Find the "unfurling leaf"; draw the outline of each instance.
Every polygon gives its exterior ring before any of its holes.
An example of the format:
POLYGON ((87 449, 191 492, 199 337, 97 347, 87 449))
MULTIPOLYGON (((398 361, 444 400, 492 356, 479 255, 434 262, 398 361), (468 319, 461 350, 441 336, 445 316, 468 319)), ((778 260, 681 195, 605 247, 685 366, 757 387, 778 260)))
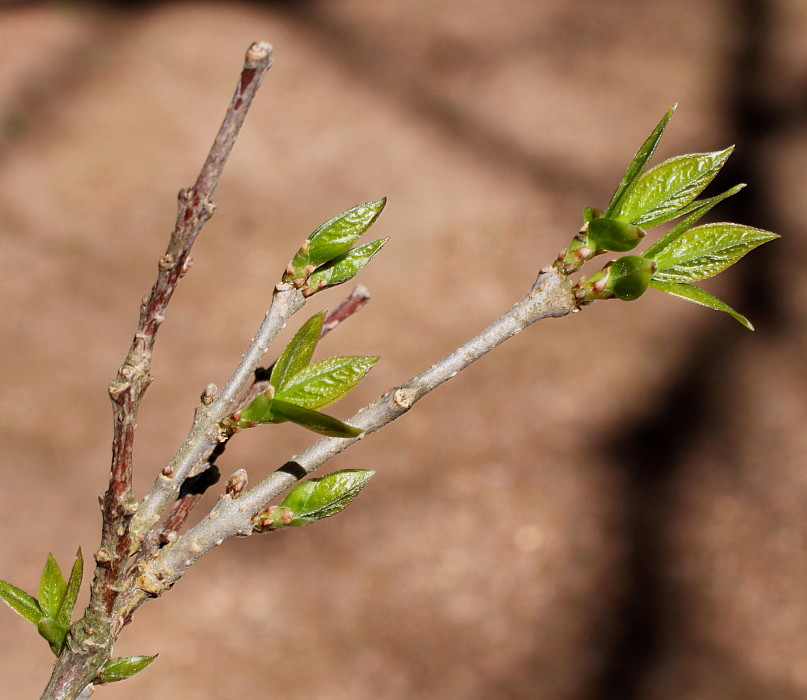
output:
POLYGON ((669 282, 688 282, 709 278, 721 272, 735 263, 747 253, 762 244, 777 238, 776 234, 763 230, 732 223, 713 223, 690 229, 677 236, 660 250, 654 251, 653 258, 659 266, 653 276, 654 280, 669 282))
POLYGON ((274 388, 270 386, 268 390, 255 397, 240 413, 239 427, 246 427, 252 423, 273 423, 271 410, 274 394, 274 388))
POLYGON ((703 190, 715 177, 733 151, 733 146, 722 151, 679 156, 661 163, 642 175, 626 193, 619 205, 608 216, 648 228, 668 221, 692 210, 687 208, 703 190))
POLYGON ((347 253, 358 239, 375 221, 383 209, 386 202, 386 197, 380 200, 358 205, 323 223, 309 238, 294 257, 282 279, 287 282, 298 280, 303 281, 319 266, 347 253))
POLYGON ((38 599, 39 605, 44 615, 51 618, 56 618, 65 596, 67 587, 67 584, 59 567, 52 554, 49 554, 39 584, 39 592, 38 599))
POLYGON ((0 580, 0 598, 14 611, 36 626, 44 615, 36 599, 32 596, 6 581, 0 580))
POLYGON ((300 406, 313 409, 324 407, 338 400, 350 391, 367 373, 378 360, 378 356, 340 356, 326 359, 307 366, 292 377, 288 377, 282 390, 278 391, 274 398, 300 406))
POLYGON ((677 104, 670 108, 634 157, 616 191, 604 216, 614 219, 617 211, 621 209, 622 201, 645 169, 647 163, 651 157, 669 121, 677 108, 677 104))
POLYGON ((351 208, 321 225, 310 237, 310 244, 308 255, 310 263, 318 265, 328 262, 350 250, 359 237, 365 233, 378 217, 386 204, 386 197, 376 201, 358 205, 351 208))
POLYGON ((68 630, 69 625, 64 625, 52 618, 47 616, 41 618, 37 626, 39 634, 48 641, 51 651, 58 656, 63 646, 68 630))
POLYGON ((272 369, 270 380, 271 385, 279 392, 285 387, 287 380, 305 368, 311 360, 321 335, 322 327, 326 312, 322 311, 311 318, 301 327, 284 350, 272 369))
POLYGON ((307 480, 295 486, 279 506, 291 510, 294 516, 289 526, 302 526, 335 515, 351 503, 376 472, 368 470, 340 470, 319 478, 307 480))
POLYGON ((658 280, 652 280, 650 286, 660 291, 673 295, 712 309, 726 312, 747 328, 753 331, 754 327, 748 319, 737 312, 728 305, 702 289, 689 284, 683 283, 669 282, 658 280))
POLYGON ((136 656, 121 658, 113 658, 106 662, 94 682, 97 684, 105 684, 124 680, 143 670, 157 658, 157 654, 153 656, 136 656))
POLYGON ((281 422, 290 421, 316 433, 331 437, 350 438, 357 437, 362 434, 363 430, 349 425, 337 419, 322 413, 284 401, 275 399, 272 404, 271 411, 273 420, 270 422, 281 422))
POLYGON ((69 626, 78 596, 83 576, 83 557, 80 547, 76 555, 67 584, 66 592, 62 603, 56 617, 56 621, 65 627, 69 626))
POLYGON ((745 184, 739 184, 726 191, 713 197, 691 203, 697 205, 687 217, 683 219, 673 228, 642 253, 643 257, 650 259, 655 259, 656 254, 668 247, 680 236, 688 230, 717 204, 727 198, 735 194, 745 187, 745 184))
POLYGON ((363 268, 384 245, 390 239, 384 238, 355 248, 323 265, 310 275, 304 292, 310 295, 318 291, 339 285, 351 279, 363 268))

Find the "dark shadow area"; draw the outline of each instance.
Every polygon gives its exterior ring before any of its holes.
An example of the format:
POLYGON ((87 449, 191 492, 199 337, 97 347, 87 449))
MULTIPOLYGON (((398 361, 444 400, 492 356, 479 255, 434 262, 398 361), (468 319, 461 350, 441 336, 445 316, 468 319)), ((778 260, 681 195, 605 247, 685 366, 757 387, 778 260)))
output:
MULTIPOLYGON (((707 433, 713 435, 721 430, 716 414, 729 380, 730 367, 742 342, 759 342, 786 329, 781 279, 776 271, 781 249, 775 245, 760 248, 732 273, 736 284, 729 302, 749 316, 766 335, 753 337, 737 325, 728 329, 726 324, 706 323, 664 391, 656 398, 654 412, 628 427, 607 446, 614 468, 623 472, 625 480, 625 532, 627 547, 627 585, 620 604, 607 622, 612 626, 613 641, 604 663, 603 672, 592 696, 601 700, 641 698, 666 642, 665 627, 678 621, 674 591, 667 583, 666 530, 671 499, 682 467, 707 433)), ((763 100, 777 71, 771 62, 776 17, 770 2, 752 0, 737 4, 727 29, 735 34, 735 53, 728 65, 724 106, 729 141, 741 144, 716 183, 715 192, 739 182, 765 183, 764 152, 770 138, 804 119, 801 95, 795 96, 792 104, 780 105, 763 100)), ((751 186, 721 206, 721 219, 740 222, 775 231, 782 229, 763 186, 751 186)), ((772 697, 783 690, 759 689, 759 693, 772 697)))

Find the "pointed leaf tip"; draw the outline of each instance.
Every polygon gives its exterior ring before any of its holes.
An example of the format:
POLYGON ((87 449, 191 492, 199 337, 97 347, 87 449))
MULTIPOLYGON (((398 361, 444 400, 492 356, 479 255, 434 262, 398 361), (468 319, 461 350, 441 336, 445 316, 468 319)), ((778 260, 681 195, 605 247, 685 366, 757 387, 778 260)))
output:
POLYGON ((654 259, 658 265, 653 277, 655 280, 673 282, 690 282, 708 278, 718 274, 734 264, 750 251, 763 244, 780 237, 772 232, 732 223, 712 223, 690 229, 680 234, 661 250, 655 252, 654 259))
POLYGON ((289 526, 303 526, 334 515, 341 511, 349 505, 375 474, 373 470, 340 470, 319 478, 303 481, 293 488, 280 505, 280 507, 289 509, 294 514, 289 526))
POLYGON ((328 262, 349 251, 358 238, 366 232, 379 216, 386 203, 386 197, 376 201, 357 205, 322 224, 309 238, 310 244, 307 254, 309 263, 317 266, 328 262))
POLYGON ((677 102, 665 114, 635 155, 616 191, 604 215, 609 218, 615 218, 615 213, 620 209, 623 200, 639 178, 653 154, 666 127, 677 107, 677 102))
POLYGON ((329 415, 288 402, 275 399, 272 405, 272 412, 275 417, 275 422, 289 421, 314 432, 330 437, 347 438, 355 438, 362 434, 363 430, 345 423, 329 415))
POLYGON ((38 601, 44 615, 51 618, 56 618, 65 596, 67 587, 67 584, 61 571, 53 555, 49 553, 39 584, 39 596, 38 601))
POLYGON ((652 280, 650 286, 658 290, 709 308, 727 313, 749 330, 754 331, 754 327, 750 321, 727 304, 700 288, 690 284, 652 280))
POLYGON ((386 237, 352 249, 346 253, 333 259, 316 270, 310 276, 304 292, 307 296, 322 290, 339 285, 353 278, 381 249, 390 238, 386 237))
POLYGON ((56 617, 56 621, 65 627, 69 627, 80 589, 83 576, 83 569, 84 565, 82 552, 79 547, 67 583, 65 596, 56 617))
POLYGON ((0 598, 15 612, 31 623, 37 625, 43 617, 42 611, 36 599, 24 591, 3 580, 0 580, 0 598))
POLYGON ((279 393, 284 388, 288 380, 299 372, 309 364, 321 337, 322 326, 327 312, 323 310, 310 318, 300 328, 286 347, 272 369, 270 383, 279 393))
POLYGON ((678 156, 661 163, 648 171, 635 181, 612 213, 613 217, 647 228, 655 226, 675 218, 685 213, 685 209, 715 177, 732 153, 733 146, 719 151, 678 156))
POLYGON ((158 655, 151 656, 138 656, 115 658, 111 659, 105 663, 94 683, 101 684, 105 684, 124 680, 143 670, 148 666, 156 659, 158 655))
POLYGON ((351 391, 366 375, 378 360, 379 356, 338 356, 319 361, 303 368, 295 375, 286 380, 283 390, 277 393, 276 399, 312 409, 322 408, 335 402, 351 391))

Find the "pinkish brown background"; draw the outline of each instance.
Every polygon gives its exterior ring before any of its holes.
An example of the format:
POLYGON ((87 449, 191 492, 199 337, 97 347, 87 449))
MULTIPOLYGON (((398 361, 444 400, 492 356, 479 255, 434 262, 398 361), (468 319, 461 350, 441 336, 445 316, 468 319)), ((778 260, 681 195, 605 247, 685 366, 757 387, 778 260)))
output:
MULTIPOLYGON (((129 346, 140 298, 148 290, 174 218, 176 190, 192 182, 231 95, 244 50, 253 39, 272 42, 276 59, 217 192, 218 212, 196 245, 194 269, 179 288, 157 346, 153 384, 142 408, 136 455, 139 495, 185 436, 201 388, 226 377, 262 316, 276 277, 303 237, 321 221, 355 203, 387 195, 390 204, 373 232, 393 238, 361 278, 375 295, 370 307, 324 342, 323 352, 383 356, 366 381, 333 412, 342 417, 395 383, 419 372, 510 306, 579 227, 581 208, 606 204, 632 153, 671 102, 681 105, 660 150, 660 156, 739 145, 717 188, 743 180, 751 185, 722 210, 723 216, 784 234, 709 287, 757 323, 753 335, 725 316, 650 292, 635 304, 604 303, 530 329, 423 402, 410 416, 356 446, 331 466, 376 468, 377 476, 346 514, 307 529, 227 543, 191 571, 167 597, 144 607, 115 650, 118 655, 161 653, 157 662, 137 679, 99 691, 97 698, 305 698, 311 700, 792 699, 807 697, 807 287, 804 215, 807 145, 807 4, 798 0, 710 1, 452 0, 290 0, 286 2, 0 2, 0 335, 0 471, 0 576, 32 591, 48 550, 66 565, 78 545, 93 553, 109 456, 110 414, 105 388, 129 346)), ((0 609, 0 684, 3 698, 38 698, 52 664, 47 645, 20 619, 0 609)), ((226 473, 243 466, 257 480, 312 439, 291 425, 240 438, 219 464, 226 473)), ((337 303, 341 291, 315 299, 314 308, 337 303)))

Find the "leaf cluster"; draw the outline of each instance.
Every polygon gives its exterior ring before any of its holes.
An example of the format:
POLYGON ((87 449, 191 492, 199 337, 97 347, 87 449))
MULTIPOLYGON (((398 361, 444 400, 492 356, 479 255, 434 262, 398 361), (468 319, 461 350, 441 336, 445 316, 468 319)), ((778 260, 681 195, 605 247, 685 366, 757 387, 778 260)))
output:
POLYGON ((5 581, 0 581, 0 598, 13 610, 37 627, 38 632, 48 643, 54 654, 58 655, 64 644, 68 632, 83 576, 83 557, 80 548, 77 553, 68 579, 66 579, 52 554, 48 555, 45 566, 38 585, 38 599, 5 581))
POLYGON ((386 197, 376 201, 357 205, 330 219, 317 228, 296 253, 283 275, 283 281, 302 289, 304 295, 309 296, 319 291, 344 283, 356 275, 380 250, 389 239, 383 238, 358 247, 353 246, 376 220, 386 204, 386 197))
POLYGON ((712 295, 690 283, 711 277, 725 270, 757 246, 779 237, 771 232, 735 223, 713 223, 695 227, 696 223, 718 203, 740 191, 745 185, 739 184, 718 195, 702 199, 697 198, 717 175, 733 151, 733 146, 719 151, 678 156, 645 170, 676 107, 672 106, 635 155, 605 211, 588 208, 583 213, 585 224, 556 264, 568 275, 590 258, 608 251, 625 252, 634 249, 646 234, 646 229, 683 217, 679 223, 641 254, 625 256, 609 263, 597 274, 580 282, 576 295, 581 304, 604 298, 617 298, 627 301, 639 298, 649 287, 727 313, 751 330, 753 326, 746 318, 712 295))
POLYGON ((258 395, 245 407, 224 423, 225 430, 252 427, 259 424, 293 422, 309 430, 326 436, 347 438, 359 436, 363 431, 317 410, 335 402, 352 390, 378 360, 378 356, 338 356, 312 363, 312 358, 321 336, 325 314, 323 310, 309 319, 297 332, 273 367, 269 381, 269 388, 258 395))

